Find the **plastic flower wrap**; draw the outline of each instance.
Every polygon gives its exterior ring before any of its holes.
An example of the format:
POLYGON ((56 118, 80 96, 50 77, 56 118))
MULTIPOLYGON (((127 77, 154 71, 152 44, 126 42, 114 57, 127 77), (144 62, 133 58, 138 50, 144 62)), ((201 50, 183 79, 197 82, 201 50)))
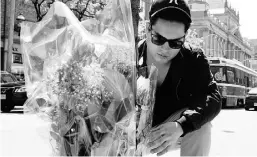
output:
POLYGON ((21 36, 22 48, 25 58, 25 78, 28 96, 25 106, 30 113, 34 113, 51 122, 50 140, 53 148, 53 155, 60 156, 133 156, 135 152, 135 109, 134 99, 135 57, 135 47, 130 4, 130 0, 114 0, 108 1, 105 8, 95 19, 79 22, 75 16, 66 5, 60 2, 55 2, 52 6, 43 20, 37 23, 22 23, 21 36))
POLYGON ((149 150, 146 147, 147 139, 146 137, 150 130, 152 126, 153 111, 155 102, 155 97, 157 81, 158 71, 156 67, 152 65, 153 66, 147 67, 142 67, 138 69, 137 87, 136 104, 138 108, 137 115, 137 137, 136 135, 137 141, 137 148, 136 155, 140 156, 149 154, 149 150))

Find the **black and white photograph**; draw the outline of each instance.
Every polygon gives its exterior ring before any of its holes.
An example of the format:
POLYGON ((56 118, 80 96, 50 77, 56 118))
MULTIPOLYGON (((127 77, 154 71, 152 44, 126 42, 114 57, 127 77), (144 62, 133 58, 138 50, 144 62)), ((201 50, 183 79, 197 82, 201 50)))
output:
POLYGON ((0 157, 9 157, 102 156, 133 156, 146 157, 169 156, 175 157, 186 156, 257 156, 256 142, 257 138, 257 21, 255 20, 257 1, 252 0, 96 0, 1 0, 0 6, 1 68, 0 157))

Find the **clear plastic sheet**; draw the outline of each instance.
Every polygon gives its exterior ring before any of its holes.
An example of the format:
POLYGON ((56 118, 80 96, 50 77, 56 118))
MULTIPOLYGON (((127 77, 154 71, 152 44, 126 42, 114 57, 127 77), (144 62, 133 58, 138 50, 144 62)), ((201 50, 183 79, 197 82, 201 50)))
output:
POLYGON ((136 102, 137 110, 137 124, 136 129, 137 127, 136 138, 137 147, 136 154, 138 156, 142 156, 149 155, 150 153, 146 146, 147 142, 147 136, 152 126, 153 111, 155 102, 155 97, 157 82, 158 72, 157 68, 153 65, 145 67, 141 67, 138 69, 137 88, 136 102))
POLYGON ((21 30, 21 44, 25 60, 25 79, 28 99, 25 105, 29 113, 38 115, 43 119, 51 122, 51 136, 50 143, 52 144, 54 156, 134 156, 136 143, 135 106, 134 91, 135 85, 135 48, 133 27, 131 13, 131 6, 129 0, 109 0, 103 11, 99 13, 96 18, 80 22, 66 5, 60 2, 55 2, 52 6, 43 20, 37 23, 22 23, 21 30))

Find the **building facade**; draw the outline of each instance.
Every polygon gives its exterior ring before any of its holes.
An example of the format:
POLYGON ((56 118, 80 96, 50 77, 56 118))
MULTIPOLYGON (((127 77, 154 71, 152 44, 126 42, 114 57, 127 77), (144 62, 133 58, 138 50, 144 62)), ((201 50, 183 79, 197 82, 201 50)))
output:
MULTIPOLYGON (((203 47, 205 51, 206 56, 211 57, 223 57, 229 59, 235 59, 243 63, 246 67, 251 67, 251 61, 253 54, 253 49, 247 41, 245 41, 240 32, 239 28, 240 24, 239 20, 239 13, 229 5, 227 0, 188 0, 189 6, 191 10, 192 19, 192 23, 191 28, 197 32, 199 38, 202 38, 204 42, 203 47)), ((145 13, 145 20, 148 20, 148 16, 147 14, 151 6, 152 0, 141 0, 143 9, 145 13)))
POLYGON ((213 9, 219 8, 223 8, 224 6, 225 0, 209 0, 207 1, 210 7, 210 9, 212 9, 215 8, 213 9))
MULTIPOLYGON (((19 37, 20 29, 20 24, 23 20, 28 21, 35 22, 36 20, 36 14, 32 5, 27 3, 26 4, 24 0, 15 0, 15 5, 14 22, 14 26, 13 31, 14 29, 13 37, 12 52, 12 69, 11 69, 13 73, 19 73, 23 71, 23 56, 20 45, 20 35, 19 37), (19 19, 21 17, 24 19, 19 19)), ((10 10, 11 12, 11 0, 1 0, 1 70, 5 70, 6 69, 6 65, 8 52, 8 43, 10 27, 11 15, 10 10)))
POLYGON ((235 59, 243 63, 246 67, 251 67, 250 63, 253 55, 253 49, 251 46, 242 36, 239 29, 240 24, 239 21, 239 13, 234 9, 230 7, 227 0, 216 0, 209 4, 207 0, 189 0, 189 4, 191 9, 192 19, 193 22, 191 28, 196 30, 200 38, 204 39, 204 43, 203 47, 205 51, 206 56, 213 57, 223 57, 229 59, 235 59), (211 4, 216 6, 210 6, 211 4))
POLYGON ((250 43, 252 46, 254 50, 254 59, 257 60, 257 39, 250 39, 250 43))
POLYGON ((250 42, 253 48, 254 52, 253 59, 251 65, 252 63, 252 70, 253 68, 256 72, 257 70, 257 39, 250 39, 250 42))

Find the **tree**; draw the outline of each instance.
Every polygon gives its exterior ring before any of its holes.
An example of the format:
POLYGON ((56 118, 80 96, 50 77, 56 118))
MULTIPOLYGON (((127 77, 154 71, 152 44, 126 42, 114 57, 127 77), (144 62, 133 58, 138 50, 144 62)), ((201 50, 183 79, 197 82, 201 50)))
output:
MULTIPOLYGON (((103 10, 105 5, 106 5, 106 0, 58 0, 64 3, 71 9, 78 19, 80 21, 90 18, 94 18, 98 11, 103 10)), ((34 6, 37 18, 37 21, 41 21, 51 6, 55 1, 56 0, 24 0, 26 4, 27 3, 31 3, 34 6)), ((140 4, 140 0, 131 0, 131 6, 133 23, 136 46, 139 39, 138 36, 138 32, 139 18, 140 20, 139 14, 140 4)))
MULTIPOLYGON (((105 5, 104 0, 58 0, 66 4, 73 12, 79 20, 80 21, 87 18, 92 18, 95 16, 96 12, 103 9, 106 4, 105 5)), ((37 21, 41 21, 46 14, 51 5, 52 4, 56 1, 54 0, 25 0, 26 3, 31 3, 34 7, 36 12, 37 20, 37 21)))
MULTIPOLYGON (((81 21, 88 18, 92 18, 96 16, 97 11, 102 10, 106 4, 105 5, 105 0, 58 0, 66 4, 73 12, 79 20, 80 21, 81 21)), ((41 21, 46 14, 51 5, 56 1, 54 0, 24 0, 26 4, 27 3, 31 3, 34 7, 36 12, 37 20, 37 21, 41 21)), ((138 32, 139 16, 140 0, 131 0, 131 4, 133 23, 134 31, 136 42, 138 39, 138 32)))
POLYGON ((139 14, 140 4, 140 0, 131 0, 131 2, 132 16, 133 22, 134 32, 136 43, 137 46, 138 38, 138 32, 139 18, 140 20, 139 14))
POLYGON ((198 37, 198 35, 195 29, 194 30, 190 29, 189 29, 186 36, 186 42, 190 44, 191 46, 199 48, 203 48, 204 40, 202 38, 198 37))

